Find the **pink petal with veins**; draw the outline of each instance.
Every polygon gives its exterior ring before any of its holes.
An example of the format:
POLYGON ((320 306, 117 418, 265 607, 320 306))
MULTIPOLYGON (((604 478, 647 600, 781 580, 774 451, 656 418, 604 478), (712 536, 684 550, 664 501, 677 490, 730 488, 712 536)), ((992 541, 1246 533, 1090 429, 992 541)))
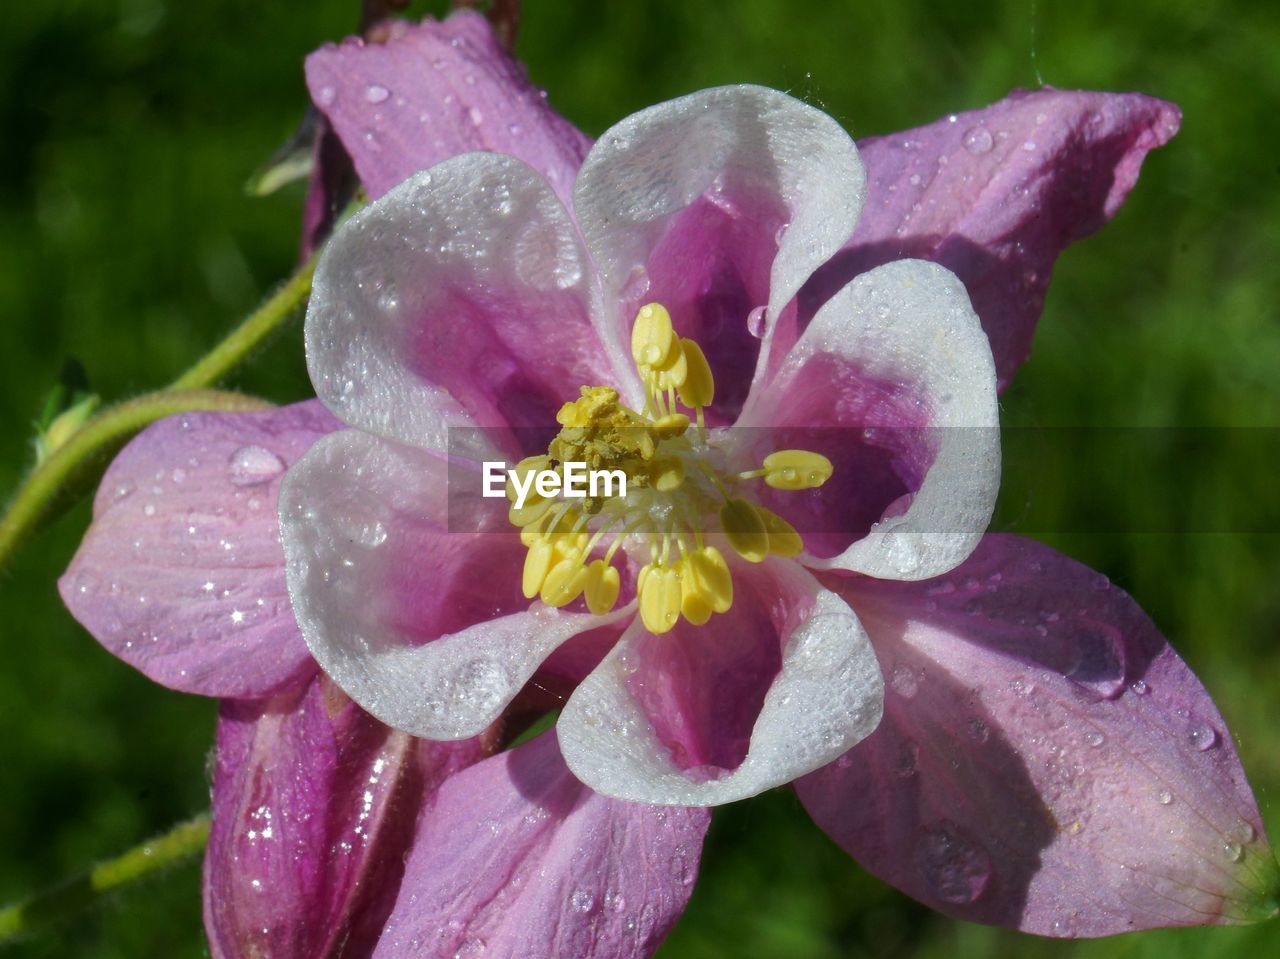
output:
POLYGON ((968 561, 945 578, 914 584, 890 584, 850 578, 837 587, 865 623, 888 680, 883 723, 875 733, 833 764, 799 781, 796 788, 816 822, 867 869, 919 900, 952 916, 1054 936, 1096 936, 1149 927, 1250 921, 1276 914, 1280 876, 1226 724, 1204 689, 1131 598, 1089 569, 1039 544, 1014 536, 988 536, 968 561))
POLYGON ((703 837, 710 818, 708 811, 632 804, 600 796, 581 784, 564 765, 551 732, 519 748, 485 760, 447 781, 424 808, 396 904, 374 956, 380 959, 432 959, 483 954, 488 959, 636 959, 653 954, 686 905, 695 878, 703 837))
POLYGON ((455 155, 471 151, 494 151, 517 157, 542 174, 566 203, 589 140, 549 107, 540 91, 530 84, 523 68, 502 51, 484 16, 462 10, 441 22, 428 19, 419 24, 395 23, 386 43, 368 43, 354 39, 321 48, 306 59, 306 77, 313 101, 328 118, 347 149, 370 196, 376 198, 407 177, 455 155))
POLYGON ((169 688, 211 696, 254 697, 270 694, 309 675, 315 668, 295 622, 287 594, 275 499, 286 469, 319 438, 340 425, 317 402, 258 413, 193 413, 170 417, 149 427, 120 453, 102 480, 94 505, 94 521, 58 587, 70 612, 110 651, 169 688))
MULTIPOLYGON (((986 108, 947 117, 920 128, 862 140, 858 144, 868 177, 867 202, 851 242, 815 277, 802 294, 801 322, 850 278, 873 267, 901 257, 927 258, 948 267, 963 280, 991 343, 1002 390, 1028 355, 1055 259, 1064 248, 1094 232, 1116 213, 1136 181, 1146 153, 1167 143, 1177 131, 1181 115, 1175 105, 1142 95, 1043 90, 1018 92, 986 108)), ((795 338, 795 330, 778 332, 781 341, 795 338)))
POLYGON ((454 773, 485 755, 479 740, 445 744, 422 742, 380 724, 353 704, 323 676, 302 688, 263 702, 224 702, 219 723, 213 793, 213 824, 205 861, 205 920, 212 954, 218 959, 270 956, 274 959, 315 959, 368 956, 392 907, 421 799, 454 773))

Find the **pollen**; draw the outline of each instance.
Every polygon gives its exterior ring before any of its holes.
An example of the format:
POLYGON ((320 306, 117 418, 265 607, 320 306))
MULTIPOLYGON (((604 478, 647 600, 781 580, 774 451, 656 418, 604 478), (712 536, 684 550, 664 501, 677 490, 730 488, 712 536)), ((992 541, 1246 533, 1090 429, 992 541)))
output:
POLYGON ((617 562, 620 550, 635 570, 635 598, 643 626, 656 635, 668 632, 682 619, 699 626, 733 606, 733 576, 724 551, 755 564, 772 555, 792 557, 803 551, 803 538, 789 522, 758 503, 752 487, 758 479, 774 489, 800 491, 819 487, 831 477, 834 465, 822 454, 790 448, 769 453, 757 468, 732 473, 723 470, 722 431, 707 429, 705 412, 715 398, 714 378, 706 356, 694 340, 678 336, 670 312, 658 302, 641 307, 632 326, 631 353, 645 390, 645 403, 639 411, 626 406, 615 388, 587 385, 556 414, 560 430, 543 455, 525 458, 513 470, 526 494, 519 508, 513 482, 508 483, 509 517, 527 551, 522 577, 523 594, 557 608, 582 600, 591 612, 601 616, 617 606, 623 579, 617 562), (528 482, 530 474, 562 471, 565 463, 584 463, 590 470, 619 471, 626 477, 625 491, 604 491, 587 496, 545 495, 528 482))

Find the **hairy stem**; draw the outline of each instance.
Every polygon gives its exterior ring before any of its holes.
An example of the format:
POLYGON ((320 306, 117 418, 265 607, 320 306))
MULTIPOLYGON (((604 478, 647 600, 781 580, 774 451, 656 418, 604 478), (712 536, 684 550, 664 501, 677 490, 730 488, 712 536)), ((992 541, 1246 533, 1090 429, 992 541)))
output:
POLYGON ((192 390, 212 386, 228 374, 284 325, 287 320, 307 302, 319 253, 312 255, 270 296, 234 330, 209 352, 170 385, 170 390, 192 390))
POLYGON ((239 412, 266 409, 272 404, 235 392, 204 389, 167 389, 135 398, 105 410, 91 417, 56 450, 27 476, 0 517, 0 569, 4 568, 16 550, 33 535, 61 514, 95 486, 111 457, 142 428, 166 415, 190 411, 218 411, 239 412))
POLYGON ((210 826, 210 816, 206 813, 177 826, 167 833, 142 844, 115 858, 96 865, 88 871, 18 903, 0 909, 0 945, 39 931, 89 906, 105 895, 191 859, 205 848, 210 826))

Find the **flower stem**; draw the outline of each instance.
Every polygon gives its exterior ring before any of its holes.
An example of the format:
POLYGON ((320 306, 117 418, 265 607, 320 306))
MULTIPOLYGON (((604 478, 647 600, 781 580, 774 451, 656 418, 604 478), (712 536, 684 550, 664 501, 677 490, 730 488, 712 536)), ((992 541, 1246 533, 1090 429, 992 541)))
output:
POLYGON ((91 417, 27 476, 0 517, 0 570, 4 567, 17 549, 32 535, 53 520, 95 486, 110 458, 135 434, 153 421, 175 413, 206 410, 237 412, 266 409, 271 405, 262 400, 234 392, 204 389, 168 389, 144 395, 109 408, 91 417))
POLYGON ((100 897, 190 859, 204 848, 209 833, 210 815, 205 813, 177 826, 167 833, 142 844, 115 858, 99 864, 82 874, 15 904, 0 909, 0 946, 37 931, 90 905, 100 897))
POLYGON ((307 260, 270 296, 234 330, 208 353, 170 385, 171 390, 191 390, 212 386, 223 378, 284 325, 287 320, 305 303, 310 293, 312 280, 318 257, 318 252, 307 260))

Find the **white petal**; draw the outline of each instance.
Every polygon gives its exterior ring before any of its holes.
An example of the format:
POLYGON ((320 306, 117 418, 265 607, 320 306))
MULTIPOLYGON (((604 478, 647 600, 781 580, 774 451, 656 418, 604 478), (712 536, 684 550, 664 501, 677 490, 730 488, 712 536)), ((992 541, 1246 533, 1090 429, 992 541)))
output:
POLYGON ((813 613, 797 625, 785 643, 781 671, 767 693, 753 730, 748 753, 737 769, 717 779, 695 782, 675 765, 629 689, 628 650, 645 630, 638 618, 599 667, 587 677, 569 699, 556 726, 563 757, 577 777, 601 794, 638 802, 686 806, 717 805, 752 796, 830 763, 872 732, 881 720, 884 680, 864 628, 842 599, 823 589, 794 563, 789 563, 794 588, 805 581, 814 594, 813 613))
MULTIPOLYGON (((705 90, 637 112, 606 131, 585 159, 575 187, 574 208, 586 243, 603 278, 606 310, 628 299, 622 292, 644 268, 670 220, 705 195, 722 189, 748 193, 779 206, 785 218, 771 272, 766 316, 770 325, 815 269, 835 253, 853 233, 865 193, 865 175, 852 139, 833 119, 821 111, 778 91, 747 84, 705 90)), ((631 316, 614 315, 612 330, 619 350, 631 316)))
MULTIPOLYGON (((906 512, 880 521, 868 534, 831 559, 804 558, 812 568, 840 568, 885 579, 920 580, 948 572, 971 554, 990 522, 999 487, 1000 449, 995 371, 990 347, 962 283, 946 268, 921 260, 898 260, 858 276, 821 308, 768 386, 745 411, 739 425, 775 423, 781 415, 778 406, 789 391, 800 388, 810 362, 835 360, 853 375, 917 390, 928 414, 927 440, 935 445, 936 454, 906 512)), ((832 407, 840 403, 840 383, 830 384, 832 407)), ((863 422, 859 426, 898 428, 898 422, 863 422)), ((805 390, 819 385, 804 383, 805 390)))
POLYGON ((528 417, 553 423, 555 410, 584 383, 600 382, 610 369, 589 317, 592 277, 573 221, 543 177, 516 159, 496 154, 464 154, 415 175, 351 218, 330 240, 318 265, 306 323, 307 363, 319 398, 347 424, 418 447, 444 449, 449 426, 506 427, 528 417))
POLYGON ((608 621, 604 618, 531 606, 520 594, 521 547, 514 529, 500 530, 507 502, 501 500, 493 524, 470 523, 468 532, 450 530, 444 460, 422 451, 392 444, 357 430, 348 430, 322 439, 288 474, 279 497, 290 597, 307 645, 324 671, 363 708, 389 725, 429 739, 460 739, 479 733, 492 723, 541 663, 559 645, 574 635, 608 621))

